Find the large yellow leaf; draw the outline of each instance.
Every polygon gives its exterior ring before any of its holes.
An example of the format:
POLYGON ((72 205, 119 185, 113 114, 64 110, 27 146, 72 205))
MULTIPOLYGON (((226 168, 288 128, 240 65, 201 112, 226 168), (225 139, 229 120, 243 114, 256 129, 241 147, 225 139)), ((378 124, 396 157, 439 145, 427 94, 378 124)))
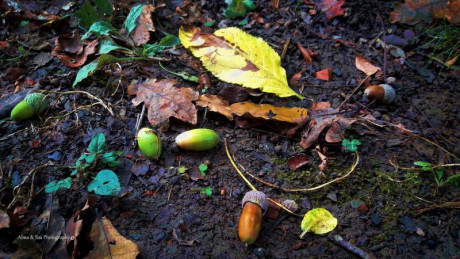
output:
POLYGON ((218 30, 212 34, 203 32, 198 28, 188 24, 181 26, 179 33, 179 37, 184 47, 190 49, 194 56, 200 58, 204 66, 217 77, 223 81, 241 85, 248 88, 259 89, 264 92, 276 94, 280 97, 284 97, 295 96, 301 99, 304 98, 296 93, 288 85, 285 69, 281 67, 280 57, 263 39, 255 37, 237 28, 232 27, 218 30))

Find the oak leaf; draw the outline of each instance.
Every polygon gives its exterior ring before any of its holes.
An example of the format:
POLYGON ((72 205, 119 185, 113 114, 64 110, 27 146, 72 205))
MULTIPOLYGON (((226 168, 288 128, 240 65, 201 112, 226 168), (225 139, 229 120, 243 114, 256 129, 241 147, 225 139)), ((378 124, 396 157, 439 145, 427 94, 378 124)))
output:
POLYGON ((214 34, 202 32, 200 28, 188 24, 181 26, 179 33, 179 37, 183 45, 190 50, 194 56, 200 58, 205 68, 223 81, 230 83, 239 84, 245 87, 253 89, 258 89, 264 92, 276 94, 280 97, 286 97, 295 96, 301 99, 304 98, 289 88, 285 70, 281 66, 281 61, 280 57, 263 39, 255 37, 237 28, 232 27, 218 30, 214 32, 214 34))
POLYGON ((381 70, 379 67, 373 65, 371 62, 364 58, 360 56, 356 56, 355 61, 355 65, 357 69, 363 72, 368 76, 372 75, 381 70))
POLYGON ((136 106, 143 102, 148 111, 148 119, 152 126, 156 126, 165 122, 171 117, 193 124, 197 124, 197 111, 192 101, 197 101, 199 96, 198 92, 190 88, 180 87, 173 87, 178 81, 171 79, 160 80, 150 79, 142 83, 134 84, 128 86, 128 95, 137 95, 131 102, 136 106))
POLYGON ((227 101, 223 100, 220 96, 206 94, 200 96, 197 105, 203 107, 208 107, 210 111, 217 112, 227 117, 229 120, 233 120, 233 114, 242 117, 248 116, 261 119, 292 123, 297 124, 304 120, 307 116, 308 110, 304 108, 296 107, 277 107, 267 104, 257 104, 249 102, 241 102, 230 105, 227 101))

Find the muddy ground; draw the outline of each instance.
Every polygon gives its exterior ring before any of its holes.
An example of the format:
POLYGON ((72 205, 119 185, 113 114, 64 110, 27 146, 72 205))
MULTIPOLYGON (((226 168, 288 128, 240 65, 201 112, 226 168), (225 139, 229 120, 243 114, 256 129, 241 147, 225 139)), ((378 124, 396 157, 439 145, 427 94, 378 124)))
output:
MULTIPOLYGON (((293 88, 307 98, 301 101, 295 98, 282 99, 268 94, 248 97, 252 102, 310 108, 312 102, 329 101, 336 108, 365 76, 354 65, 355 56, 359 54, 381 68, 386 63, 385 78, 393 77, 397 96, 393 104, 360 105, 363 87, 348 102, 356 108, 345 116, 358 116, 361 111, 387 123, 385 127, 364 123, 355 123, 345 131, 345 136, 361 140, 358 165, 348 178, 315 191, 302 193, 285 193, 249 178, 256 187, 275 199, 294 199, 299 205, 299 215, 318 207, 327 208, 338 220, 338 226, 328 235, 309 234, 299 240, 301 217, 290 215, 280 219, 265 219, 259 238, 253 245, 247 246, 238 240, 237 229, 242 197, 250 189, 233 168, 225 152, 224 139, 238 164, 267 182, 286 188, 304 188, 316 186, 341 176, 349 171, 356 156, 342 148, 340 144, 329 144, 320 138, 317 143, 328 148, 327 155, 330 161, 326 171, 319 171, 320 160, 312 149, 304 150, 299 145, 300 133, 288 138, 281 134, 278 125, 269 124, 252 128, 241 128, 221 115, 199 109, 197 126, 171 119, 168 130, 159 133, 163 142, 163 151, 158 161, 147 161, 135 146, 136 120, 142 109, 131 104, 132 96, 126 95, 126 87, 132 79, 163 78, 177 78, 183 86, 197 87, 160 69, 157 62, 130 62, 121 64, 125 73, 115 73, 116 65, 108 65, 75 88, 71 86, 77 71, 66 67, 55 57, 43 65, 37 64, 37 55, 50 52, 58 35, 75 30, 83 33, 73 22, 66 26, 40 26, 41 22, 31 21, 29 26, 22 26, 20 17, 4 20, 0 33, 0 40, 7 41, 15 48, 37 39, 50 43, 50 47, 37 51, 31 48, 24 56, 14 59, 20 54, 3 52, 0 66, 2 99, 12 96, 16 86, 26 78, 34 79, 38 89, 51 91, 51 105, 40 118, 17 123, 8 118, 0 120, 0 203, 5 207, 14 200, 14 207, 27 206, 26 223, 2 232, 2 256, 9 257, 19 248, 10 242, 22 234, 32 233, 36 227, 31 222, 45 210, 45 202, 50 195, 44 194, 43 187, 51 181, 69 176, 77 158, 85 151, 95 133, 105 133, 109 150, 123 151, 122 164, 114 169, 126 194, 120 198, 98 197, 96 217, 107 216, 123 236, 135 242, 140 250, 140 258, 352 258, 356 256, 329 240, 332 235, 341 235, 345 240, 378 258, 459 258, 460 231, 458 206, 459 188, 451 184, 438 187, 431 172, 412 171, 419 174, 415 179, 388 163, 393 157, 400 167, 413 167, 413 161, 426 161, 435 164, 458 163, 460 154, 460 115, 458 78, 440 64, 429 59, 431 49, 417 49, 421 44, 429 40, 422 34, 424 28, 391 24, 387 21, 395 1, 361 1, 346 1, 347 15, 328 20, 322 12, 309 16, 308 5, 294 1, 280 1, 280 8, 275 10, 264 1, 256 1, 257 9, 246 16, 249 22, 246 26, 237 25, 243 18, 231 20, 223 18, 224 1, 201 1, 203 11, 202 16, 217 21, 210 31, 227 26, 236 26, 264 39, 280 54, 288 37, 292 41, 282 62, 289 78, 305 68, 303 75, 293 88), (214 129, 222 140, 213 150, 202 152, 188 152, 174 146, 174 139, 179 133, 198 126, 214 129), (403 48, 405 52, 415 52, 406 59, 410 66, 370 42, 389 30, 399 36, 408 28, 415 32, 418 40, 403 48), (204 180, 194 180, 177 172, 180 166, 191 168, 205 162, 209 163, 204 180), (288 168, 287 159, 298 152, 310 156, 310 164, 293 172, 288 168), (297 41, 320 54, 312 64, 307 65, 296 45, 297 41), (110 104, 114 115, 83 93, 59 94, 71 90, 86 91, 110 104), (326 82, 315 78, 315 71, 333 67, 332 81, 326 82), (47 163, 22 185, 22 196, 13 190, 31 170, 47 163), (200 189, 212 186, 212 195, 201 194, 200 189), (19 74, 5 73, 11 67, 22 69, 19 74), (331 40, 334 35, 354 44, 331 40), (33 179, 33 199, 28 198, 33 179), (254 13, 263 19, 263 23, 257 22, 254 13), (390 125, 402 125, 409 132, 390 125)), ((172 60, 164 64, 172 71, 186 71, 193 75, 208 74, 212 85, 207 91, 214 94, 231 85, 218 80, 203 69, 197 70, 187 62, 194 59, 186 49, 179 46, 176 50, 159 54, 172 60)), ((86 203, 88 180, 83 179, 67 190, 61 190, 53 196, 59 200, 59 212, 67 222, 86 203)), ((153 13, 156 28, 176 35, 182 22, 176 10, 182 1, 170 1, 153 13)), ((59 15, 70 14, 76 9, 62 10, 65 1, 35 1, 37 5, 26 5, 32 10, 55 10, 59 15)), ((113 23, 121 24, 128 13, 120 11, 113 23)), ((446 176, 458 173, 457 167, 443 169, 446 176)), ((381 84, 384 79, 372 77, 370 83, 381 84)), ((163 36, 158 30, 151 36, 156 41, 163 36)), ((124 10, 133 4, 116 5, 124 10)), ((145 118, 140 126, 150 126, 145 118)), ((55 255, 53 250, 44 257, 55 255)))

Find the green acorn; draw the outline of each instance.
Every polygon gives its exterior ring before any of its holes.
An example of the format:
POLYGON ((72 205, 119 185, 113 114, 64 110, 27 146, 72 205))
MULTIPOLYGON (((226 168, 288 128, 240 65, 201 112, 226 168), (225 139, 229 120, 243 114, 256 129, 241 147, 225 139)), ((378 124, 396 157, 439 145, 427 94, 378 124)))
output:
POLYGON ((219 137, 217 133, 213 130, 204 128, 194 129, 182 133, 176 137, 175 141, 178 146, 186 150, 195 151, 202 151, 211 149, 217 145, 219 141, 219 137))
POLYGON ((40 93, 32 93, 27 95, 24 99, 15 106, 11 112, 11 118, 15 121, 20 121, 28 119, 42 112, 46 109, 49 104, 45 95, 40 93))
POLYGON ((162 146, 160 137, 156 135, 152 129, 148 128, 142 128, 138 133, 137 139, 139 148, 146 157, 150 159, 157 159, 161 156, 162 146))

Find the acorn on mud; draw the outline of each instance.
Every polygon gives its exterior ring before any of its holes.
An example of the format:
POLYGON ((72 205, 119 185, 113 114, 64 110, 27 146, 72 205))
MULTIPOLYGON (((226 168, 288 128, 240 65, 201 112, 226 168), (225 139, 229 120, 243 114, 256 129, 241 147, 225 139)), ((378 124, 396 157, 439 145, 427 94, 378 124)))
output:
POLYGON ((396 95, 395 91, 393 87, 387 84, 381 84, 379 85, 371 85, 366 88, 364 92, 364 96, 368 98, 370 100, 375 100, 376 102, 385 103, 389 103, 393 102, 396 96, 396 95))
POLYGON ((156 135, 154 131, 152 129, 148 128, 143 128, 138 132, 137 139, 139 148, 146 157, 150 159, 157 159, 160 157, 162 149, 162 145, 160 137, 156 135))
POLYGON ((267 196, 263 192, 257 191, 251 191, 246 193, 242 201, 243 209, 239 220, 238 229, 238 234, 241 241, 249 245, 254 243, 257 239, 262 225, 262 220, 263 216, 267 210, 269 204, 267 196))
POLYGON ((219 137, 217 133, 210 129, 202 128, 197 129, 193 129, 182 133, 177 136, 175 140, 176 143, 180 148, 191 151, 201 151, 208 150, 213 148, 217 145, 219 141, 219 137))
POLYGON ((48 107, 49 103, 45 95, 40 93, 30 93, 20 102, 15 106, 11 112, 11 118, 15 121, 20 121, 28 119, 44 111, 48 107))

